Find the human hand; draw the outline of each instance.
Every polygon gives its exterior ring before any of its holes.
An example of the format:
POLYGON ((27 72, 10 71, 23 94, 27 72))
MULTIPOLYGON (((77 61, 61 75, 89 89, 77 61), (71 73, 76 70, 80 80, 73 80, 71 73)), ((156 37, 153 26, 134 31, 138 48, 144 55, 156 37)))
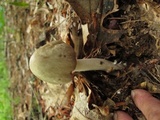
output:
MULTIPOLYGON (((160 100, 157 99, 152 96, 151 94, 144 90, 140 89, 135 89, 137 90, 133 90, 131 93, 132 98, 135 104, 142 112, 146 118, 148 120, 160 120, 160 100)), ((134 120, 126 113, 121 111, 117 111, 114 116, 114 120, 134 120)))

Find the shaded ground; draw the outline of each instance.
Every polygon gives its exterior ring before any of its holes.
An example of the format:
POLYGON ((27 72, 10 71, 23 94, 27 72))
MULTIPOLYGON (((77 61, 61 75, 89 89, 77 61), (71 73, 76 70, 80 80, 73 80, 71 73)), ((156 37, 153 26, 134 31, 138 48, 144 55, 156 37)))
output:
MULTIPOLYGON (((117 106, 109 110, 112 112, 119 109, 126 111, 133 116, 135 120, 141 118, 141 113, 135 107, 130 98, 130 89, 141 88, 147 89, 157 97, 160 98, 160 57, 160 47, 159 43, 160 29, 159 25, 160 17, 148 16, 141 17, 138 13, 138 4, 142 10, 142 12, 146 12, 143 7, 145 1, 140 1, 139 5, 136 1, 126 4, 123 0, 117 4, 121 7, 117 12, 113 11, 109 15, 104 17, 102 25, 104 29, 98 33, 91 28, 98 27, 93 19, 90 30, 90 35, 86 44, 84 47, 85 55, 81 55, 79 56, 104 58, 113 61, 121 62, 126 65, 125 70, 108 73, 101 71, 96 71, 82 72, 81 75, 86 78, 93 93, 93 100, 89 101, 90 108, 93 108, 92 103, 101 106, 107 98, 111 99, 117 106), (151 17, 155 19, 150 20, 151 17), (94 40, 98 38, 98 41, 94 40), (98 34, 99 38, 96 36, 98 34)), ((69 113, 67 113, 60 115, 53 112, 55 108, 51 110, 46 108, 45 101, 40 94, 47 90, 45 84, 35 78, 31 73, 28 65, 29 59, 36 47, 37 43, 43 40, 50 41, 53 34, 56 39, 61 37, 55 33, 59 30, 54 30, 58 26, 53 23, 55 22, 54 17, 59 13, 61 17, 69 11, 68 4, 58 2, 56 8, 54 1, 45 1, 37 3, 29 0, 25 2, 30 3, 30 7, 25 8, 11 5, 6 6, 7 26, 14 30, 8 31, 10 34, 6 33, 6 53, 7 61, 10 72, 11 86, 10 88, 13 99, 12 103, 14 114, 14 119, 20 120, 31 119, 36 120, 44 118, 60 119, 65 115, 69 119, 69 113), (49 3, 50 4, 46 7, 45 3, 49 3), (53 6, 54 8, 49 8, 53 6)), ((159 6, 155 7, 150 2, 146 2, 151 12, 147 14, 160 14, 154 9, 159 9, 159 6)), ((64 26, 62 21, 59 21, 60 25, 64 26)), ((155 1, 157 6, 160 1, 155 1)), ((63 36, 62 32, 61 36, 63 36)))

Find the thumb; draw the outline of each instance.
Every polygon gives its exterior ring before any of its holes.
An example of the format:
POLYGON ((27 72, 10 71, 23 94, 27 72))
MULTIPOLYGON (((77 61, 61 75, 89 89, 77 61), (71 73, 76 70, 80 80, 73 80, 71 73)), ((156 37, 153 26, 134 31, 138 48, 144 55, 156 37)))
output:
POLYGON ((144 90, 140 89, 135 89, 137 90, 132 90, 131 95, 133 99, 133 100, 136 105, 142 112, 146 118, 148 120, 160 120, 160 101, 152 96, 150 93, 144 90))

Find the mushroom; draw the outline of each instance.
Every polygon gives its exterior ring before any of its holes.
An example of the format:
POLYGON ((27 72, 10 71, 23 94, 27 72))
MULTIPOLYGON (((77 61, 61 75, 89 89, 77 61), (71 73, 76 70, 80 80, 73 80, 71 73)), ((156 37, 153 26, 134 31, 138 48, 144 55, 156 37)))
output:
POLYGON ((72 73, 76 72, 85 71, 98 70, 102 70, 108 72, 109 72, 113 70, 118 70, 123 68, 123 66, 119 64, 114 64, 113 62, 103 59, 98 58, 80 59, 76 59, 76 55, 72 47, 69 45, 60 40, 58 41, 53 41, 35 50, 35 51, 31 57, 29 63, 30 69, 33 74, 40 79, 46 82, 53 83, 53 84, 60 83, 66 83, 72 80, 72 73))

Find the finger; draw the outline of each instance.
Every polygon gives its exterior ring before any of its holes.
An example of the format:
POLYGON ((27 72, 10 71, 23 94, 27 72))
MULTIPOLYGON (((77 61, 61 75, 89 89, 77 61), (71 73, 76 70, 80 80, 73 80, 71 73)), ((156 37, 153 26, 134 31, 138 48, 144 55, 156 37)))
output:
POLYGON ((114 120, 134 120, 126 113, 121 111, 117 111, 114 115, 114 120))
POLYGON ((142 112, 146 118, 148 120, 160 120, 160 101, 152 96, 149 92, 146 91, 141 89, 136 89, 138 90, 133 90, 131 93, 131 95, 136 105, 142 112))

